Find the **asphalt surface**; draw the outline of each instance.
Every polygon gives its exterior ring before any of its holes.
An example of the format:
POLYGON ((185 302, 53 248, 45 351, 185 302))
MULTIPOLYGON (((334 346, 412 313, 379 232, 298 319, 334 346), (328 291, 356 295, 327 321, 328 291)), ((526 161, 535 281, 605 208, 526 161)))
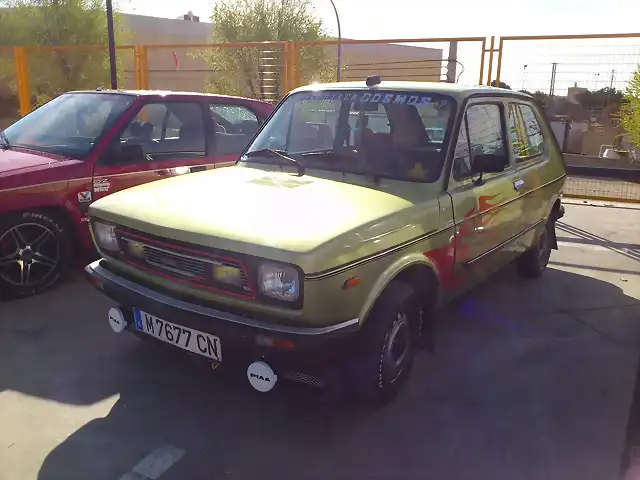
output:
POLYGON ((394 403, 379 411, 360 408, 346 402, 324 399, 305 388, 280 386, 268 394, 253 392, 244 378, 225 375, 223 367, 213 373, 207 366, 170 350, 153 348, 131 336, 112 334, 107 321, 109 303, 79 278, 39 297, 0 305, 0 480, 116 479, 354 479, 612 479, 618 475, 640 351, 640 209, 578 204, 570 205, 558 228, 560 246, 542 280, 524 281, 510 267, 439 314, 435 353, 421 353, 407 389, 394 403))

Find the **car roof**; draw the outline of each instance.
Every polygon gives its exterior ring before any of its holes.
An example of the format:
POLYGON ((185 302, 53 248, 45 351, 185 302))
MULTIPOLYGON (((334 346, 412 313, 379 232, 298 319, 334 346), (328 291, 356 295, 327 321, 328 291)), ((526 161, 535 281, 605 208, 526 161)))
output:
POLYGON ((237 96, 196 92, 188 92, 164 90, 150 90, 120 89, 116 90, 110 89, 98 89, 94 90, 81 90, 65 92, 70 94, 81 93, 104 94, 117 94, 140 97, 145 96, 181 97, 188 96, 207 98, 216 98, 239 99, 255 102, 264 103, 269 103, 260 100, 237 96))
POLYGON ((375 90, 382 91, 404 91, 438 93, 452 96, 462 98, 480 94, 487 95, 513 95, 531 99, 530 95, 518 91, 494 87, 464 85, 455 83, 435 82, 399 81, 386 81, 382 80, 379 84, 371 87, 367 86, 364 81, 352 82, 345 82, 318 84, 314 84, 306 86, 293 90, 295 92, 322 90, 364 90, 371 91, 375 90))

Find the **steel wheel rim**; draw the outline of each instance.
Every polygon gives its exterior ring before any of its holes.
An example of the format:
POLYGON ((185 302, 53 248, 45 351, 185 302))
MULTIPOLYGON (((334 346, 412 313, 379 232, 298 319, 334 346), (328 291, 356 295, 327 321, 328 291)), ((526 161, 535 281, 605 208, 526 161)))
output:
POLYGON ((406 311, 400 311, 397 315, 395 320, 386 338, 386 342, 384 346, 382 358, 382 369, 389 383, 394 383, 402 374, 406 366, 406 362, 409 357, 410 343, 410 329, 408 315, 406 311))
POLYGON ((0 236, 0 279, 11 285, 19 287, 32 287, 41 283, 48 279, 57 268, 60 260, 60 248, 56 237, 53 231, 45 226, 38 223, 21 223, 10 228, 0 236))

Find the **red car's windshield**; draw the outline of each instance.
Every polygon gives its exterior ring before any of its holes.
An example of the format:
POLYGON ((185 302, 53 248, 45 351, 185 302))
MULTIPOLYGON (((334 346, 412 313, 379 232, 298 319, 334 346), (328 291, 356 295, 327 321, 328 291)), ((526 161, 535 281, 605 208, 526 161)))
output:
POLYGON ((110 127, 113 123, 131 104, 135 97, 121 94, 95 93, 70 93, 59 96, 26 116, 5 130, 6 137, 12 147, 23 147, 39 151, 81 159, 88 154, 96 142, 110 127))

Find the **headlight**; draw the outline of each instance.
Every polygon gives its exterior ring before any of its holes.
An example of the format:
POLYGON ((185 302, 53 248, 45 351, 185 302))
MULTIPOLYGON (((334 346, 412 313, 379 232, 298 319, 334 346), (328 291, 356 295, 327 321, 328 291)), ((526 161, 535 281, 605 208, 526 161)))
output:
POLYGON ((110 251, 118 251, 120 250, 115 233, 115 225, 109 224, 101 221, 93 220, 91 223, 94 239, 99 249, 110 251))
POLYGON ((271 263, 263 263, 259 266, 258 275, 258 280, 261 293, 271 298, 287 301, 294 301, 298 299, 300 291, 299 276, 297 270, 293 267, 271 263))

